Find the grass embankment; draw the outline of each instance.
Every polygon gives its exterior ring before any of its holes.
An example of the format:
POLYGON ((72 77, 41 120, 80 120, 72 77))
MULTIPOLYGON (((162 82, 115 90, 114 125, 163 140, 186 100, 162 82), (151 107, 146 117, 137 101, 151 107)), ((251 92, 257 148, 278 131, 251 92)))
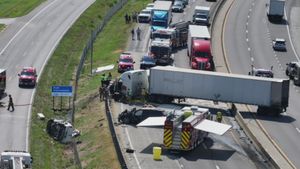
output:
POLYGON ((1 0, 0 3, 0 18, 10 18, 17 17, 25 15, 35 8, 43 2, 46 0, 1 0))
MULTIPOLYGON (((60 117, 65 117, 66 113, 52 111, 52 99, 50 89, 52 85, 73 85, 76 68, 80 58, 81 53, 88 39, 92 25, 91 23, 99 23, 107 11, 116 0, 111 0, 109 4, 106 0, 97 0, 79 19, 67 33, 60 43, 53 55, 44 69, 38 85, 32 112, 31 143, 30 141, 31 152, 34 158, 34 163, 33 168, 39 168, 48 169, 74 168, 73 163, 73 156, 70 147, 58 143, 52 140, 45 132, 46 122, 41 121, 36 118, 38 112, 43 112, 47 118, 60 117)), ((107 169, 111 168, 115 169, 120 168, 109 131, 103 106, 103 104, 99 102, 98 98, 92 97, 96 95, 99 82, 99 75, 91 76, 89 74, 90 67, 86 66, 84 70, 79 83, 78 100, 82 100, 77 105, 76 114, 75 127, 81 131, 81 135, 78 139, 82 142, 78 147, 79 154, 84 168, 103 168, 107 169)), ((94 67, 110 64, 115 64, 119 53, 125 48, 129 33, 132 24, 125 24, 124 17, 126 12, 138 11, 144 7, 150 0, 129 0, 122 10, 117 13, 107 25, 99 36, 94 45, 94 67)), ((111 72, 115 77, 117 74, 115 70, 111 72)), ((89 61, 85 63, 88 65, 89 61)))
POLYGON ((4 24, 0 24, 0 33, 5 27, 5 25, 4 24))

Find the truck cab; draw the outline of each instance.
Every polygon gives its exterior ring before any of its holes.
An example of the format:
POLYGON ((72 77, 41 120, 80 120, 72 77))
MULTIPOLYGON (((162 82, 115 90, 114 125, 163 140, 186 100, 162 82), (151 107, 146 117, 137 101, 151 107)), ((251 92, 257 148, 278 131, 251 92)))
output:
POLYGON ((196 24, 202 25, 209 26, 209 19, 210 7, 200 6, 196 6, 195 9, 193 16, 193 23, 196 24))
POLYGON ((287 66, 286 71, 285 71, 287 76, 289 76, 289 78, 293 80, 295 85, 300 85, 300 62, 291 62, 286 64, 287 66))
POLYGON ((210 41, 199 39, 195 40, 194 40, 192 45, 190 57, 190 64, 192 69, 204 70, 208 70, 213 71, 214 69, 214 64, 212 61, 211 49, 210 45, 210 41))
POLYGON ((161 65, 165 66, 166 65, 170 65, 172 62, 171 56, 172 48, 170 40, 160 39, 153 39, 150 46, 150 56, 152 56, 156 61, 156 65, 161 65))

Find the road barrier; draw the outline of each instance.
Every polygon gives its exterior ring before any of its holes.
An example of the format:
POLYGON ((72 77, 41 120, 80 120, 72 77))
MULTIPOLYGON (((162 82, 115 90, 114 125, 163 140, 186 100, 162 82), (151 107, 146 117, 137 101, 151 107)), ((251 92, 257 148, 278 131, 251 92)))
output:
MULTIPOLYGON (((74 123, 75 111, 75 104, 77 97, 78 82, 80 78, 80 75, 84 65, 84 63, 88 55, 90 50, 92 49, 94 41, 96 40, 98 34, 102 31, 104 27, 114 14, 121 9, 128 0, 119 0, 106 14, 101 22, 97 25, 95 29, 91 31, 91 35, 86 45, 83 50, 79 64, 78 64, 75 78, 74 93, 73 99, 72 102, 72 107, 71 116, 70 114, 71 119, 70 120, 72 124, 74 123)), ((78 152, 76 143, 73 142, 72 144, 74 155, 74 161, 78 168, 82 169, 82 167, 78 152)), ((119 157, 120 150, 117 152, 119 160, 122 160, 119 157)), ((121 161, 120 161, 122 168, 127 169, 127 167, 123 168, 122 163, 121 161)))

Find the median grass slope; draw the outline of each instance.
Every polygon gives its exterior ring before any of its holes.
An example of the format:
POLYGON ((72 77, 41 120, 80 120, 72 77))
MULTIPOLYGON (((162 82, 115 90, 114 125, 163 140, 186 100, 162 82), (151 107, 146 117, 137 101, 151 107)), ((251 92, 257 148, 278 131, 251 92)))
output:
POLYGON ((5 27, 5 25, 4 24, 0 24, 0 33, 5 27))
MULTIPOLYGON (((73 85, 75 72, 83 49, 89 37, 92 28, 101 21, 107 11, 116 1, 97 0, 79 19, 66 34, 62 40, 46 66, 40 78, 34 101, 32 113, 32 122, 30 144, 30 150, 34 158, 34 163, 33 168, 53 169, 70 168, 75 168, 72 149, 67 145, 61 145, 49 137, 45 131, 46 125, 46 121, 41 121, 37 119, 37 113, 43 112, 47 119, 55 117, 65 118, 68 112, 53 112, 52 109, 51 85, 73 85)), ((113 168, 115 169, 120 168, 109 131, 103 105, 104 104, 99 102, 98 95, 99 79, 100 75, 92 76, 89 75, 89 60, 87 60, 79 83, 78 100, 76 104, 75 128, 81 130, 81 135, 77 140, 81 142, 78 146, 78 149, 83 168, 113 168)), ((110 64, 115 64, 119 54, 125 48, 129 33, 129 31, 133 26, 133 24, 125 24, 124 18, 125 12, 139 11, 150 1, 146 0, 129 0, 122 10, 117 13, 107 25, 99 36, 94 45, 94 67, 110 64)), ((116 70, 112 71, 113 76, 117 75, 116 70)), ((66 108, 67 98, 63 102, 66 108)))
POLYGON ((10 18, 17 17, 25 15, 35 8, 43 2, 46 0, 0 0, 0 18, 10 18))

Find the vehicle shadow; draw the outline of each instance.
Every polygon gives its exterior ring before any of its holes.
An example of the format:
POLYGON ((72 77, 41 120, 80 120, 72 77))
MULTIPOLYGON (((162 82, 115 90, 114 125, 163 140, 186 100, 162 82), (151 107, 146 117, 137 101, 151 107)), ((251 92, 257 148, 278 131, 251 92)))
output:
POLYGON ((281 25, 289 25, 289 22, 285 19, 281 19, 283 20, 270 20, 268 21, 272 24, 281 25))
POLYGON ((295 120, 297 120, 292 117, 287 115, 281 115, 277 116, 271 115, 259 115, 255 112, 240 112, 240 113, 244 119, 257 119, 261 120, 277 122, 282 123, 291 123, 295 121, 295 120))
MULTIPOLYGON (((171 159, 175 159, 182 158, 186 159, 188 161, 196 161, 199 159, 217 160, 220 161, 226 161, 236 152, 233 150, 213 149, 209 149, 213 146, 214 142, 211 138, 207 137, 204 142, 194 149, 189 151, 182 151, 172 150, 162 149, 162 155, 166 156, 171 159)), ((156 143, 151 143, 150 145, 143 149, 140 153, 147 154, 153 154, 153 147, 162 147, 162 144, 156 143)))

